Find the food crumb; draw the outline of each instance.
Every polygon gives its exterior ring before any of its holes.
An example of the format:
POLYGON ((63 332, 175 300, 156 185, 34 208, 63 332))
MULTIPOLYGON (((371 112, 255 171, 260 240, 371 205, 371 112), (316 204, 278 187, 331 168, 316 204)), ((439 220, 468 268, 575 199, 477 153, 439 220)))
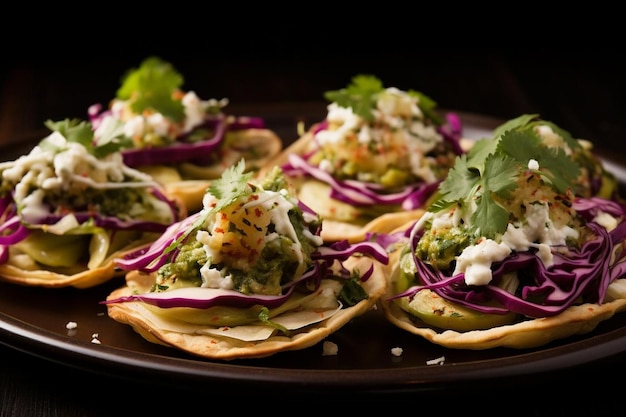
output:
POLYGON ((429 365, 443 365, 445 361, 445 357, 443 356, 440 357, 435 359, 433 359, 426 361, 426 364, 429 365))
POLYGON ((72 321, 69 321, 66 325, 66 329, 71 330, 76 329, 77 327, 77 323, 72 321))
POLYGON ((392 356, 393 355, 398 357, 402 355, 403 351, 403 349, 399 347, 395 347, 391 349, 392 356))
POLYGON ((328 356, 337 355, 338 353, 338 345, 332 342, 328 341, 324 341, 323 344, 323 350, 322 355, 324 356, 328 356))

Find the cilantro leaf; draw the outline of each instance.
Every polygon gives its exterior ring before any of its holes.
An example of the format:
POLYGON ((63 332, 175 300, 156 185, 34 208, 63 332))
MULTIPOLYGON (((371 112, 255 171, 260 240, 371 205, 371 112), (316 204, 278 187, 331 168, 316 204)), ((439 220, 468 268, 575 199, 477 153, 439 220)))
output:
POLYGON ((467 162, 467 155, 464 154, 456 157, 456 161, 453 167, 449 171, 447 177, 440 185, 439 190, 443 197, 447 201, 453 201, 462 200, 473 194, 480 180, 480 175, 478 171, 470 168, 467 162))
POLYGON ((218 199, 217 204, 211 210, 207 210, 195 220, 193 224, 180 236, 165 249, 165 254, 177 248, 193 232, 201 228, 211 214, 215 213, 229 206, 239 198, 250 193, 252 189, 248 182, 252 179, 253 172, 244 173, 245 169, 245 162, 242 158, 238 163, 227 168, 219 179, 212 180, 206 191, 218 199))
MULTIPOLYGON (((103 158, 111 153, 118 152, 121 148, 128 147, 132 140, 124 136, 121 127, 112 124, 110 129, 103 129, 103 135, 97 143, 94 142, 94 132, 91 123, 77 119, 66 119, 55 122, 48 119, 44 124, 51 130, 59 133, 69 142, 74 142, 83 145, 87 150, 91 154, 98 158, 103 158)), ((39 146, 45 149, 57 149, 57 146, 50 143, 47 138, 40 142, 39 146)))
POLYGON ((476 236, 483 236, 491 238, 500 233, 504 233, 508 225, 509 217, 509 212, 494 201, 491 197, 490 193, 487 191, 478 200, 477 209, 472 215, 472 224, 471 228, 476 236))
POLYGON ((536 120, 540 116, 537 114, 523 114, 513 119, 510 119, 494 129, 493 134, 493 138, 497 139, 501 136, 506 132, 512 130, 525 129, 529 126, 532 121, 536 120))
POLYGON ((552 122, 540 119, 539 114, 523 114, 500 125, 494 131, 493 137, 497 139, 508 131, 514 130, 533 131, 536 126, 546 126, 551 128, 551 130, 563 138, 568 147, 572 150, 576 150, 581 148, 581 144, 567 131, 558 126, 552 122))
POLYGON ((485 236, 493 239, 497 234, 504 233, 507 229, 509 218, 509 212, 497 203, 493 198, 493 193, 503 198, 507 198, 510 194, 517 186, 516 180, 520 170, 520 165, 513 159, 508 157, 496 154, 491 154, 485 162, 484 174, 481 178, 480 187, 482 194, 477 201, 477 209, 472 216, 472 228, 477 236, 485 236))
MULTIPOLYGON (((44 123, 51 131, 60 133, 68 142, 75 142, 85 146, 88 150, 93 147, 92 143, 94 134, 90 123, 86 121, 82 121, 78 119, 66 119, 64 120, 55 122, 48 120, 44 123)), ((40 146, 44 147, 49 143, 45 138, 40 144, 40 146)))
POLYGON ((174 68, 171 64, 157 57, 149 57, 142 62, 139 68, 130 70, 123 76, 121 85, 117 92, 117 98, 130 101, 131 109, 136 113, 140 114, 147 109, 152 109, 175 121, 181 122, 185 116, 182 101, 174 98, 174 94, 182 85, 185 79, 174 68))
POLYGON ((486 158, 482 172, 468 164, 467 155, 458 156, 454 166, 440 186, 441 199, 429 206, 429 211, 434 212, 449 208, 458 201, 468 205, 475 201, 478 209, 472 214, 470 230, 478 236, 494 237, 496 234, 505 232, 508 223, 509 213, 494 200, 493 194, 506 198, 516 187, 516 179, 520 169, 520 164, 512 158, 498 153, 492 153, 486 158))
MULTIPOLYGON (((351 83, 346 88, 325 92, 324 97, 328 100, 344 108, 351 108, 355 114, 370 122, 374 121, 374 115, 372 110, 376 108, 378 98, 380 93, 384 92, 385 88, 381 80, 372 75, 360 74, 352 78, 351 83)), ((417 97, 419 106, 426 118, 433 122, 437 126, 443 124, 443 119, 436 111, 437 103, 428 96, 418 91, 412 90, 405 92, 410 96, 417 97)))
POLYGON ((429 206, 429 211, 436 212, 450 208, 455 204, 470 207, 475 203, 476 209, 472 214, 469 227, 471 232, 477 236, 492 238, 505 232, 509 221, 509 211, 499 204, 497 200, 508 200, 519 186, 518 179, 521 173, 528 169, 528 163, 532 158, 539 163, 539 173, 557 192, 562 193, 574 188, 581 173, 579 165, 561 148, 548 146, 535 130, 538 123, 550 126, 555 133, 571 139, 571 135, 548 122, 538 121, 536 115, 528 114, 508 121, 495 129, 493 138, 478 140, 467 154, 457 157, 455 164, 439 187, 440 199, 429 206))
POLYGON ((213 180, 208 188, 207 192, 213 195, 219 200, 211 212, 217 212, 230 205, 242 196, 250 193, 250 186, 248 183, 253 176, 252 172, 244 173, 245 169, 245 162, 242 158, 237 164, 227 168, 219 179, 213 180))
POLYGON ((458 204, 457 201, 449 201, 444 199, 440 199, 435 201, 430 204, 428 210, 435 213, 444 210, 449 209, 453 206, 458 204))
POLYGON ((358 75, 352 78, 352 82, 345 88, 338 90, 324 92, 324 97, 331 102, 336 102, 339 106, 352 109, 354 113, 369 121, 374 121, 374 116, 371 110, 376 107, 377 95, 384 90, 382 82, 377 78, 371 75, 358 75))
POLYGON ((443 119, 436 110, 437 104, 433 99, 421 92, 413 90, 409 90, 407 93, 418 98, 418 103, 419 107, 422 111, 427 119, 431 120, 435 125, 439 126, 443 124, 443 119))
POLYGON ((517 187, 517 178, 526 165, 522 166, 515 160, 505 155, 492 154, 485 160, 485 165, 484 174, 481 178, 481 187, 491 191, 503 198, 508 198, 510 192, 517 187))
POLYGON ((369 294, 367 292, 360 283, 360 276, 358 270, 352 270, 352 275, 350 279, 345 281, 339 294, 338 293, 338 298, 344 306, 349 307, 353 306, 364 300, 369 298, 369 294))
POLYGON ((574 182, 581 174, 580 168, 565 152, 563 148, 555 148, 544 145, 541 139, 532 131, 509 131, 502 135, 498 145, 499 149, 525 166, 531 158, 538 161, 542 175, 548 178, 557 190, 561 193, 574 186, 574 182))
POLYGON ((550 127, 554 132, 562 137, 566 143, 572 150, 576 150, 583 147, 569 132, 565 130, 553 123, 548 121, 537 121, 531 125, 533 126, 538 125, 544 125, 550 127))
POLYGON ((468 162, 468 166, 476 169, 482 172, 484 169, 484 164, 488 155, 493 153, 497 150, 498 141, 496 140, 486 138, 475 141, 473 145, 467 154, 468 162))

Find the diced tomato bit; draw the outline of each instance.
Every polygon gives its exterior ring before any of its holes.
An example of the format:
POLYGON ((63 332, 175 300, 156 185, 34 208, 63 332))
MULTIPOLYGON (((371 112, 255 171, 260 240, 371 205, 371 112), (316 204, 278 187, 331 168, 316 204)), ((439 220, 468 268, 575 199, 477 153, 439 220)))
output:
POLYGON ((252 249, 249 251, 248 258, 248 262, 251 264, 253 264, 256 260, 259 253, 256 249, 252 249))

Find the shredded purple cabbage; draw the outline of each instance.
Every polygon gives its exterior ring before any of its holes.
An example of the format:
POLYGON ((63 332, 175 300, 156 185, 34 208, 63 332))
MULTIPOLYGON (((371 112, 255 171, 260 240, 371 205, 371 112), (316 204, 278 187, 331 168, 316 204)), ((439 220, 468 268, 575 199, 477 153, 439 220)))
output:
POLYGON ((560 248, 553 250, 554 264, 546 268, 534 249, 523 252, 515 252, 503 261, 492 265, 492 282, 483 286, 467 286, 464 281, 464 272, 450 277, 414 256, 420 232, 413 228, 409 237, 409 242, 416 268, 422 283, 390 298, 411 297, 423 289, 431 289, 442 297, 456 303, 481 312, 493 314, 503 314, 514 312, 532 318, 553 316, 580 302, 603 303, 608 287, 615 279, 626 277, 626 249, 615 250, 616 246, 623 243, 626 238, 626 222, 622 221, 617 227, 609 232, 603 227, 592 220, 600 210, 621 218, 625 213, 624 208, 616 202, 594 197, 576 199, 574 207, 588 219, 587 227, 591 229, 595 237, 584 244, 580 250, 571 248, 564 252, 560 248), (517 294, 512 294, 497 286, 504 274, 513 271, 517 272, 523 286, 517 294), (500 306, 487 305, 487 301, 497 301, 500 306))
POLYGON ((135 294, 111 300, 105 300, 100 304, 110 304, 126 302, 139 301, 162 308, 189 307, 187 308, 205 309, 216 306, 225 306, 242 308, 246 308, 258 305, 262 305, 268 308, 274 308, 283 304, 291 295, 295 287, 291 287, 284 293, 280 295, 247 295, 234 290, 216 289, 212 289, 208 292, 205 288, 195 287, 186 287, 163 292, 152 292, 141 294, 135 294))
MULTIPOLYGON (((388 254, 382 245, 374 241, 363 242, 352 244, 346 240, 333 243, 327 246, 320 246, 312 253, 313 265, 300 277, 296 277, 291 281, 283 286, 283 294, 276 296, 245 295, 233 290, 226 291, 207 288, 188 289, 186 298, 180 290, 165 291, 160 293, 150 293, 119 298, 102 302, 104 304, 109 304, 133 301, 141 301, 156 305, 162 308, 179 307, 206 308, 218 305, 225 305, 245 308, 257 303, 272 309, 286 301, 296 285, 306 281, 317 287, 322 278, 332 273, 331 266, 338 261, 340 267, 340 276, 346 279, 350 278, 350 271, 343 267, 342 261, 356 254, 370 256, 384 264, 388 264, 388 254)), ((174 249, 169 249, 175 241, 188 232, 202 212, 198 212, 172 225, 153 243, 115 260, 118 267, 127 271, 136 270, 146 273, 156 272, 163 265, 176 259, 178 251, 174 249)), ((372 274, 374 269, 373 264, 365 271, 359 271, 361 281, 365 282, 372 274)))
MULTIPOLYGON (((207 164, 220 158, 216 153, 222 145, 227 131, 235 131, 256 128, 260 129, 266 127, 263 118, 244 116, 232 117, 221 113, 217 115, 207 115, 204 121, 189 132, 178 137, 176 143, 166 146, 126 149, 122 150, 124 162, 127 166, 135 168, 137 167, 164 164, 170 165, 185 162, 193 162, 200 165, 207 164), (193 141, 187 140, 193 133, 203 129, 213 131, 213 136, 200 141, 193 141)), ((101 111, 103 105, 95 104, 90 107, 88 111, 89 119, 95 131, 105 117, 111 114, 110 110, 101 111)))
MULTIPOLYGON (((27 238, 33 230, 28 226, 53 225, 60 221, 65 215, 51 214, 41 218, 23 219, 19 215, 11 193, 7 193, 0 201, 0 212, 4 221, 0 226, 0 264, 8 261, 8 248, 27 238)), ((82 211, 73 213, 78 223, 83 224, 91 220, 94 225, 111 231, 122 230, 130 230, 144 232, 163 233, 171 224, 144 220, 128 219, 112 216, 105 216, 93 211, 82 211)), ((176 203, 163 194, 160 190, 154 188, 150 191, 161 201, 166 202, 170 208, 173 222, 180 221, 180 215, 176 203)))
MULTIPOLYGON (((380 184, 351 180, 338 180, 325 171, 307 162, 309 155, 300 156, 292 153, 288 158, 288 162, 282 166, 283 172, 290 176, 310 176, 331 186, 331 198, 356 206, 387 205, 401 205, 403 210, 412 210, 423 206, 431 195, 436 191, 441 181, 435 181, 431 183, 421 182, 405 186, 397 192, 389 193, 380 184)), ((438 131, 451 146, 458 156, 464 152, 460 145, 462 126, 459 116, 449 112, 446 116, 447 123, 438 127, 438 131)), ((312 133, 316 133, 327 128, 329 122, 325 121, 315 126, 312 133)))

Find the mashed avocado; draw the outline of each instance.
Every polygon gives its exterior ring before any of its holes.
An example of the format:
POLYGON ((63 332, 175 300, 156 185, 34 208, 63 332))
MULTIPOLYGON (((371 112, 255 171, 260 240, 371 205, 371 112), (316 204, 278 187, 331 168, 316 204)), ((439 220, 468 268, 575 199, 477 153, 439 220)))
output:
POLYGON ((287 189, 287 184, 279 167, 271 171, 258 186, 247 182, 252 176, 242 173, 243 165, 235 175, 214 181, 205 198, 205 206, 201 224, 178 246, 176 257, 159 269, 155 291, 163 291, 179 287, 196 286, 215 288, 233 289, 245 294, 280 294, 284 284, 302 275, 313 263, 311 254, 323 242, 314 232, 319 228, 320 216, 312 215, 306 217, 287 189))

